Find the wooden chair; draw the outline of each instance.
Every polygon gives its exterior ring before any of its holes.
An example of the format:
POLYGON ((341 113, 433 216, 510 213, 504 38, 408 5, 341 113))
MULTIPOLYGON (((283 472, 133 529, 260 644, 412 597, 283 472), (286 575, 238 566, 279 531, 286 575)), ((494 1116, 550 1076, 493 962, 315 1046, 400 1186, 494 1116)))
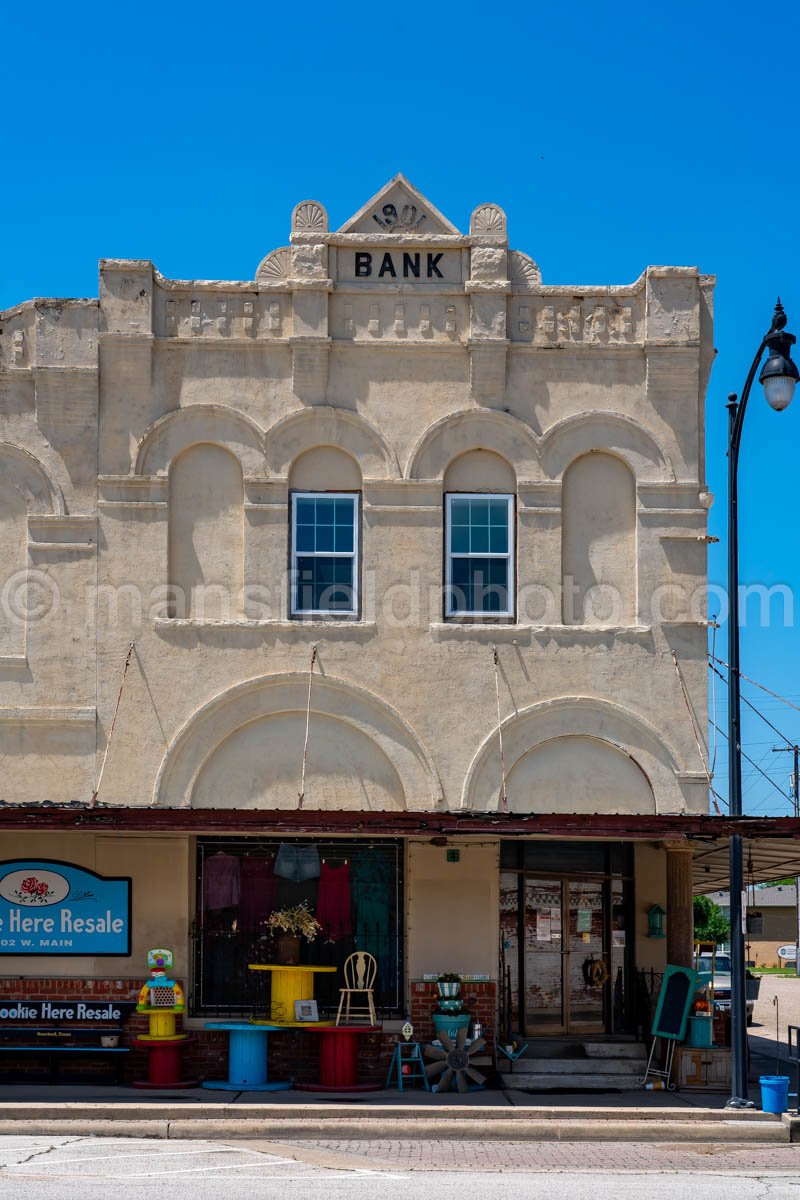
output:
POLYGON ((377 963, 374 956, 364 951, 359 951, 349 955, 344 964, 344 987, 340 989, 340 1000, 335 1025, 340 1025, 344 1015, 344 1024, 351 1024, 351 1014, 361 1018, 366 1017, 370 1025, 377 1025, 377 1019, 373 994, 374 984, 377 973, 377 963), (352 1004, 350 999, 355 996, 366 996, 366 1003, 352 1004))

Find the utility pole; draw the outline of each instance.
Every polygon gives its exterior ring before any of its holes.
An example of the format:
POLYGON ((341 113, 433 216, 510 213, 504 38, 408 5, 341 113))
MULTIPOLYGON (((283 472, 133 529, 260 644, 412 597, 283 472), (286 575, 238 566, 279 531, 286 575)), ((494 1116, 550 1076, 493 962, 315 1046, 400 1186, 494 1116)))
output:
MULTIPOLYGON (((788 752, 793 753, 793 768, 791 783, 795 817, 800 816, 800 747, 796 744, 789 744, 784 747, 773 747, 773 752, 788 752)), ((795 974, 800 976, 800 875, 795 880, 796 897, 795 908, 795 974)))

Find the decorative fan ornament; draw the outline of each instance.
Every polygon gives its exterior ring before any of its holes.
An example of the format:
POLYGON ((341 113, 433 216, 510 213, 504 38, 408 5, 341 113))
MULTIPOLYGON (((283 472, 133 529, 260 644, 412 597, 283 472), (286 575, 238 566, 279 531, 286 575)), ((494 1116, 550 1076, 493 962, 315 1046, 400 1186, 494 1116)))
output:
POLYGON ((475 1039, 466 1047, 467 1028, 458 1029, 455 1043, 445 1031, 440 1031, 439 1038, 442 1046, 428 1045, 425 1049, 425 1056, 434 1060, 426 1065, 425 1070, 435 1092, 449 1092, 453 1077, 455 1077, 459 1093, 468 1092, 469 1080, 478 1084, 485 1084, 486 1077, 471 1064, 471 1057, 484 1048, 486 1043, 484 1038, 475 1039), (432 1084, 434 1079, 438 1079, 438 1083, 432 1084))
POLYGON ((303 201, 296 206, 293 213, 292 226, 293 230, 298 231, 326 232, 328 226, 326 210, 316 201, 303 201))
POLYGON ((291 272, 291 249, 287 247, 282 247, 273 251, 264 258, 258 268, 256 278, 258 282, 265 281, 273 282, 287 280, 291 272))
POLYGON ((472 233, 487 235, 504 235, 506 231, 506 215, 497 205, 487 204, 476 207, 471 217, 470 228, 472 233))

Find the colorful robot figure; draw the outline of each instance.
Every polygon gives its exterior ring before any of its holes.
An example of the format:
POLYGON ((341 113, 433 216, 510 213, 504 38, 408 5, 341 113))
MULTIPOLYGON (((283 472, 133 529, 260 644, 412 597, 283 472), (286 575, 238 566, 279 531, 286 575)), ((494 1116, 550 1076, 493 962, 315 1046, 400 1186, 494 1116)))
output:
POLYGON ((167 977, 167 971, 172 969, 175 960, 172 951, 165 949, 153 949, 148 952, 148 965, 151 976, 141 988, 136 1010, 149 1015, 149 1035, 150 1039, 175 1038, 176 1034, 175 1014, 183 1013, 185 1009, 184 993, 180 983, 167 977))
POLYGON ((182 1079, 182 1056, 184 1047, 193 1040, 188 1034, 176 1032, 176 1015, 185 1012, 184 994, 180 983, 167 977, 174 964, 173 952, 165 949, 148 950, 148 965, 151 977, 141 988, 136 1011, 148 1015, 149 1032, 136 1038, 134 1044, 146 1050, 148 1055, 148 1079, 134 1081, 133 1087, 150 1088, 192 1087, 197 1085, 197 1080, 182 1079))

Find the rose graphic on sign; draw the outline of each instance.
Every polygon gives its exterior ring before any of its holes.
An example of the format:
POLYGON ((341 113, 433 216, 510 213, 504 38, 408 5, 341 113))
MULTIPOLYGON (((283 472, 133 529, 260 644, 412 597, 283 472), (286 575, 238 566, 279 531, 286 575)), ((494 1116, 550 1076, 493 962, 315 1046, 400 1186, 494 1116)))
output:
POLYGON ((16 897, 20 902, 30 904, 45 904, 55 894, 46 881, 41 881, 34 876, 30 876, 22 881, 19 891, 15 893, 16 897))
POLYGON ((69 883, 61 874, 51 870, 42 870, 32 873, 30 869, 10 872, 0 882, 0 897, 10 902, 28 906, 46 906, 59 903, 69 894, 69 883))

